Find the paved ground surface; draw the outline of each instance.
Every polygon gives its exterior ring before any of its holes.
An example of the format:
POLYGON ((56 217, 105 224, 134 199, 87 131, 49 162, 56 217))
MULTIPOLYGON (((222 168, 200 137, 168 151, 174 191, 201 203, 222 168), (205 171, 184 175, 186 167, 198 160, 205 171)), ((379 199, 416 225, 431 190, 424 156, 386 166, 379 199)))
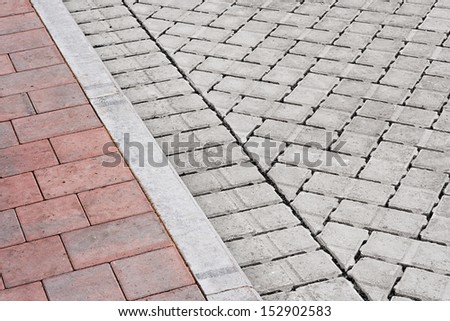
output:
POLYGON ((28 1, 2 1, 0 3, 0 241, 0 300, 203 300, 202 295, 185 264, 143 192, 128 168, 124 166, 106 167, 101 163, 112 159, 103 153, 103 145, 112 142, 41 22, 28 1))
POLYGON ((439 300, 450 299, 450 191, 447 187, 450 168, 450 117, 448 101, 450 90, 450 2, 446 0, 379 1, 353 0, 324 1, 264 0, 69 0, 65 4, 153 134, 163 143, 186 139, 191 133, 202 146, 188 145, 183 150, 165 149, 185 182, 264 299, 439 300), (205 151, 215 152, 233 145, 233 153, 215 157, 216 163, 201 162, 188 166, 181 163, 190 156, 200 157, 205 151), (266 154, 260 144, 269 136, 276 147, 266 154), (311 161, 332 159, 331 163, 310 164, 304 155, 311 161), (336 160, 334 152, 341 156, 344 166, 336 160))

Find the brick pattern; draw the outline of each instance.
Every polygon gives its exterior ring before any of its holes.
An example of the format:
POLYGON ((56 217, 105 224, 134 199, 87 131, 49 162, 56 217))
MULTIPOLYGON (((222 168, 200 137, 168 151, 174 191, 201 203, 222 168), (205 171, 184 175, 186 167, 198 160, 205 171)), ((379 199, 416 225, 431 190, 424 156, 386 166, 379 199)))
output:
POLYGON ((450 10, 447 1, 435 0, 417 2, 348 0, 312 1, 240 0, 132 1, 65 0, 67 7, 126 93, 151 132, 156 136, 185 182, 264 298, 280 300, 361 300, 448 299, 443 289, 448 282, 448 247, 450 243, 450 228, 448 175, 450 171, 450 120, 447 101, 450 93, 450 10), (193 135, 194 141, 208 143, 210 147, 190 145, 178 151, 163 147, 178 134, 185 138, 193 135), (216 162, 205 162, 200 156, 205 152, 218 151, 229 146, 240 146, 232 153, 213 157, 216 162), (282 242, 272 236, 277 230, 286 231, 286 240, 282 242), (275 145, 269 152, 260 147, 265 140, 275 145), (196 164, 184 164, 190 157, 199 160, 196 164), (303 248, 293 245, 294 240, 305 243, 303 248), (303 271, 301 262, 311 269, 303 271))
MULTIPOLYGON (((28 0, 2 0, 0 4, 0 151, 0 300, 133 300, 137 299, 204 300, 203 295, 147 198, 115 147, 80 87, 28 0), (107 165, 116 159, 120 160, 117 167, 107 165), (112 145, 105 151, 104 145, 112 145)), ((107 10, 103 13, 115 16, 107 10)))

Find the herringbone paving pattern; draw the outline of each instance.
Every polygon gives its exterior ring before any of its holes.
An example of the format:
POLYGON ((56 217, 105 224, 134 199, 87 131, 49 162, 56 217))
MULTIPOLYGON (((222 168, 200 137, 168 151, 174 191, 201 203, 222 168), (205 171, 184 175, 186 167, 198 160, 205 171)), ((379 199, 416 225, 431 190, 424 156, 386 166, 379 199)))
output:
POLYGON ((324 1, 264 0, 68 0, 66 5, 150 130, 158 139, 185 182, 256 288, 265 299, 316 300, 450 300, 450 190, 447 186, 450 169, 450 123, 448 98, 450 93, 450 0, 381 1, 351 0, 324 1), (169 143, 188 140, 190 135, 195 141, 177 150, 169 143), (201 157, 206 152, 215 155, 213 162, 201 157), (190 156, 200 160, 194 164, 183 164, 190 156), (264 142, 274 145, 269 152, 264 147, 264 142))

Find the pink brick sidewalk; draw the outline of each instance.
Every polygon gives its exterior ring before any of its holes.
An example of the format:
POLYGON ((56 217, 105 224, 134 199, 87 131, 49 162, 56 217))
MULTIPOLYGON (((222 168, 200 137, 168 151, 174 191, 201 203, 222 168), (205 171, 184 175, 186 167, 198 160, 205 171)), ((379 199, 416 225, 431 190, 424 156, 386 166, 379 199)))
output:
POLYGON ((139 299, 162 300, 203 300, 202 295, 188 269, 131 172, 126 166, 104 167, 102 161, 112 159, 103 153, 102 147, 111 140, 28 0, 0 0, 0 300, 135 300, 139 299))

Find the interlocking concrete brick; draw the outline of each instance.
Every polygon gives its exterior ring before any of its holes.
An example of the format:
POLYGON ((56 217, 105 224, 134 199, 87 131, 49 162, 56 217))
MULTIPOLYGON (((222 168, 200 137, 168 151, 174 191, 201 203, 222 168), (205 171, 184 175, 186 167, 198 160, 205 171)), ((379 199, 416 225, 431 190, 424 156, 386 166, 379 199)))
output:
POLYGON ((267 120, 254 132, 257 135, 281 141, 296 143, 306 145, 323 148, 327 148, 336 137, 336 133, 317 128, 271 120, 267 120))
POLYGON ((350 121, 351 115, 345 112, 332 109, 324 108, 320 108, 305 122, 309 125, 320 127, 332 130, 340 130, 350 121))
POLYGON ((227 76, 220 83, 214 87, 214 89, 231 93, 236 93, 255 97, 259 98, 263 98, 271 100, 276 100, 281 98, 289 89, 287 86, 279 85, 265 82, 227 76))
POLYGON ((255 49, 250 53, 250 54, 245 57, 245 61, 257 63, 265 65, 273 65, 284 56, 284 52, 280 50, 275 49, 271 49, 259 47, 255 49))
POLYGON ((100 127, 100 123, 91 106, 87 105, 83 105, 81 106, 68 108, 64 109, 13 120, 13 125, 20 142, 24 143, 62 135, 94 128, 100 127))
POLYGON ((408 267, 405 272, 402 278, 395 288, 396 293, 423 300, 440 300, 445 301, 449 299, 450 295, 447 290, 450 283, 450 277, 422 270, 408 267))
POLYGON ((155 68, 133 71, 129 71, 120 74, 116 76, 116 80, 119 85, 123 88, 129 88, 135 86, 150 84, 178 78, 182 76, 178 73, 177 69, 172 66, 168 65, 163 65, 155 68))
POLYGON ((282 228, 292 227, 300 224, 299 220, 294 216, 289 208, 283 204, 277 204, 229 215, 212 218, 211 222, 223 240, 226 241, 242 237, 249 237, 249 236, 272 231, 282 228), (276 216, 272 214, 276 212, 276 216))
POLYGON ((62 239, 69 256, 73 265, 77 269, 92 266, 130 256, 165 247, 170 246, 170 240, 161 225, 155 214, 143 214, 78 230, 65 233, 62 234, 62 239))
POLYGON ((208 109, 179 114, 171 116, 159 118, 155 118, 145 121, 146 125, 155 137, 183 132, 185 131, 198 129, 211 126, 216 126, 221 124, 220 120, 213 111, 208 109))
POLYGON ((50 300, 55 301, 86 301, 90 300, 99 301, 107 300, 112 301, 117 301, 124 300, 122 292, 109 265, 105 264, 68 273, 46 279, 43 281, 46 292, 50 300))
POLYGON ((304 301, 361 301, 362 299, 356 291, 350 282, 343 278, 338 278, 330 280, 319 282, 304 286, 298 288, 295 292, 291 292, 285 300, 304 301))
POLYGON ((123 291, 128 300, 133 300, 164 292, 178 288, 194 284, 194 281, 183 261, 174 247, 170 247, 115 261, 111 264, 123 291), (165 283, 160 281, 165 279, 165 283))
POLYGON ((35 240, 73 230, 89 226, 89 223, 79 202, 75 194, 67 196, 33 204, 16 208, 16 212, 21 224, 24 233, 27 240, 35 240))
POLYGON ((193 89, 186 80, 182 79, 176 79, 167 81, 149 85, 145 85, 140 87, 134 87, 129 89, 123 90, 132 103, 136 103, 147 102, 158 98, 162 98, 180 95, 185 95, 193 93, 193 89))
POLYGON ((356 264, 348 273, 355 281, 362 290, 371 300, 380 301, 386 301, 390 292, 398 278, 402 276, 402 270, 400 266, 391 264, 368 258, 361 258, 356 264))
POLYGON ((362 54, 356 61, 357 62, 362 64, 366 64, 374 66, 387 67, 395 58, 395 53, 391 52, 387 52, 368 49, 366 49, 362 54))
POLYGON ((0 291, 0 300, 3 301, 47 301, 47 297, 41 283, 36 281, 35 283, 31 283, 0 291))
POLYGON ((383 78, 380 82, 383 84, 393 86, 404 88, 413 88, 415 84, 420 80, 421 74, 419 73, 411 72, 403 70, 399 70, 392 67, 383 78))
POLYGON ((190 80, 192 81, 195 87, 203 92, 207 92, 209 90, 223 79, 223 76, 221 75, 208 72, 199 71, 195 70, 196 71, 192 71, 189 75, 190 80))
POLYGON ((141 104, 133 104, 138 114, 144 119, 148 119, 156 117, 168 116, 176 114, 207 108, 207 106, 200 96, 194 94, 188 95, 175 97, 171 97, 151 102, 145 102, 141 104))
POLYGON ((141 55, 129 57, 118 58, 114 60, 106 61, 105 63, 107 67, 112 74, 120 73, 132 70, 137 70, 152 67, 156 67, 169 62, 163 54, 159 53, 151 53, 149 54, 141 55))
POLYGON ((269 69, 269 67, 251 63, 236 61, 231 66, 225 73, 234 76, 253 79, 258 79, 262 77, 269 69))
POLYGON ((99 47, 113 45, 142 40, 145 40, 149 38, 145 31, 141 29, 136 28, 130 29, 115 31, 107 32, 99 34, 91 35, 87 36, 87 38, 93 47, 99 47))
POLYGON ((436 152, 438 151, 421 150, 418 155, 416 159, 413 161, 413 165, 422 168, 445 172, 449 173, 450 171, 449 160, 450 162, 450 156, 448 153, 436 152))
POLYGON ((316 172, 308 182, 304 186, 305 190, 322 194, 351 199, 352 200, 361 201, 380 205, 384 205, 389 198, 394 192, 394 188, 390 186, 357 179, 332 175, 324 173, 316 172))
POLYGON ((235 30, 239 29, 242 25, 246 23, 247 19, 246 17, 235 16, 233 15, 228 14, 224 14, 215 19, 211 24, 211 26, 215 27, 222 28, 229 30, 235 30))
POLYGON ((446 94, 440 92, 428 91, 430 90, 415 89, 411 96, 407 101, 407 104, 415 107, 424 108, 430 110, 439 110, 446 101, 446 94))
POLYGON ((349 113, 354 113, 358 108, 361 103, 361 99, 354 97, 344 96, 342 95, 330 94, 321 105, 321 107, 342 111, 349 113))
POLYGON ((332 222, 326 224, 326 226, 318 236, 318 240, 328 249, 337 260, 342 267, 346 270, 354 264, 356 255, 363 242, 368 238, 369 234, 366 230, 345 225, 332 222))
POLYGON ((356 157, 325 151, 319 149, 306 147, 295 145, 290 145, 285 151, 283 155, 278 160, 284 162, 297 166, 338 174, 345 176, 355 176, 365 164, 364 159, 356 157))
POLYGON ((246 97, 232 110, 237 112, 260 117, 279 120, 295 122, 303 122, 311 113, 311 108, 304 106, 274 102, 266 100, 259 99, 248 97, 246 97))
POLYGON ((366 228, 372 230, 384 231, 406 237, 417 237, 422 228, 428 223, 424 216, 403 211, 366 204, 347 200, 343 200, 334 212, 330 216, 331 220, 362 228, 366 228))
POLYGON ((301 80, 296 88, 285 99, 286 102, 308 105, 314 106, 319 104, 328 93, 338 82, 337 78, 333 77, 309 73, 305 78, 301 80))
POLYGON ((9 122, 4 122, 0 123, 0 134, 2 138, 2 140, 0 143, 0 149, 3 148, 14 146, 19 144, 11 123, 11 122, 7 121, 9 122))
POLYGON ((430 127, 431 125, 437 117, 437 113, 433 111, 416 108, 412 108, 407 106, 401 106, 375 101, 368 100, 357 112, 358 115, 384 120, 422 127, 430 127))
POLYGON ((68 272, 72 270, 71 265, 59 236, 47 238, 10 247, 0 250, 0 269, 4 283, 7 288, 29 283, 53 276, 68 272))
POLYGON ((212 217, 221 215, 234 213, 254 208, 275 204, 281 202, 281 198, 276 193, 272 187, 265 183, 241 187, 234 189, 211 194, 196 197, 197 201, 208 217, 212 217))
POLYGON ((301 226, 297 226, 253 237, 229 242, 227 244, 231 252, 241 266, 244 266, 261 262, 267 262, 272 259, 312 251, 319 248, 319 244, 313 239, 307 229, 301 226))
POLYGON ((362 246, 361 251, 362 255, 371 257, 392 263, 396 263, 430 270, 434 272, 443 274, 448 273, 450 267, 450 263, 444 258, 448 257, 450 251, 448 247, 423 241, 415 240, 378 232, 373 232, 366 244, 362 246))
POLYGON ((27 173, 0 179, 0 210, 4 210, 17 207, 18 206, 25 205, 40 201, 42 200, 42 196, 40 192, 39 188, 34 177, 32 173, 27 173))
POLYGON ((261 118, 232 112, 228 114, 225 118, 225 122, 230 126, 232 130, 238 138, 240 142, 245 143, 251 134, 254 130, 256 128, 262 124, 261 118))
POLYGON ((262 294, 279 290, 288 290, 295 286, 313 282, 319 280, 331 278, 339 275, 339 270, 334 264, 329 256, 322 251, 317 251, 290 257, 288 258, 246 268, 244 270, 257 291, 262 294), (268 279, 266 275, 275 275, 275 280, 268 279), (317 266, 317 269, 311 269, 310 266, 317 266))
POLYGON ((4 248, 10 246, 19 244, 25 242, 25 240, 18 220, 15 211, 12 209, 0 212, 0 226, 2 233, 0 236, 0 248, 4 248))
POLYGON ((421 233, 422 239, 442 243, 448 245, 450 244, 450 235, 449 231, 450 225, 450 218, 446 217, 442 217, 438 215, 434 214, 432 217, 425 230, 421 233))
POLYGON ((136 182, 132 181, 79 193, 78 196, 91 224, 98 224, 139 214, 151 212, 152 208, 139 186, 136 182))
MULTIPOLYGON (((102 60, 108 60, 115 59, 121 57, 126 57, 136 55, 140 55, 159 50, 154 42, 149 39, 132 42, 124 43, 115 45, 115 44, 110 45, 96 48, 96 51, 102 60)), ((117 8, 122 8, 121 6, 117 8)))
POLYGON ((292 53, 308 56, 311 57, 315 57, 319 55, 324 49, 326 46, 322 44, 313 43, 305 41, 298 41, 296 45, 289 51, 292 53))
POLYGON ((313 233, 317 233, 321 231, 324 227, 324 223, 333 209, 337 207, 338 203, 337 199, 325 196, 305 192, 301 191, 295 199, 291 204, 297 213, 305 223, 312 231, 313 233))
POLYGON ((110 19, 122 17, 130 16, 130 13, 125 6, 114 6, 112 7, 99 8, 97 9, 89 8, 90 10, 74 12, 73 11, 72 15, 77 22, 78 23, 84 23, 92 21, 110 19))
POLYGON ((302 168, 290 166, 281 163, 277 163, 269 170, 268 175, 272 180, 283 195, 290 201, 291 201, 295 198, 298 191, 305 181, 311 177, 311 173, 309 170, 302 168))
POLYGON ((206 193, 217 192, 221 190, 262 182, 264 181, 264 177, 260 174, 255 166, 247 163, 229 167, 225 167, 204 172, 183 176, 182 179, 193 195, 205 194, 206 193))
POLYGON ((201 291, 197 285, 190 285, 184 287, 154 295, 140 299, 140 300, 145 301, 206 301, 201 291))

